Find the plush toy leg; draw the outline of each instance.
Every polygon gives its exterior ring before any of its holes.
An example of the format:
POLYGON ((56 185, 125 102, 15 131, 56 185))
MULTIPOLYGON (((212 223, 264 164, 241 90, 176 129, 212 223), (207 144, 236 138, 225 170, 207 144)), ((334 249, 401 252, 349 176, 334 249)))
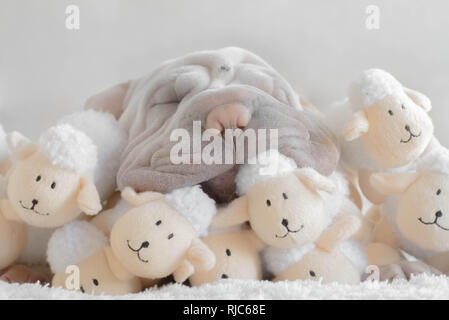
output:
POLYGON ((375 190, 372 186, 370 182, 370 176, 374 173, 370 171, 361 170, 360 172, 359 170, 359 185, 360 189, 365 196, 371 203, 376 204, 380 204, 384 202, 386 200, 387 196, 384 195, 375 190))
POLYGON ((7 269, 0 277, 0 281, 4 281, 10 283, 17 283, 21 284, 26 283, 34 283, 39 282, 42 284, 46 284, 50 282, 50 274, 49 270, 40 269, 36 268, 32 268, 22 265, 16 265, 7 269))
POLYGON ((183 261, 179 267, 175 271, 173 274, 174 280, 179 283, 183 283, 185 281, 192 275, 193 275, 195 270, 193 265, 187 260, 183 260, 183 261))
POLYGON ((377 243, 371 243, 366 246, 365 250, 367 257, 367 261, 368 265, 384 266, 386 265, 398 263, 403 259, 397 250, 383 243, 375 242, 377 243))
POLYGON ((445 252, 439 253, 425 260, 426 263, 435 268, 448 275, 449 271, 449 252, 447 251, 445 252))
POLYGON ((429 274, 440 275, 443 273, 441 272, 435 268, 421 261, 408 261, 404 260, 399 263, 399 265, 402 269, 402 270, 408 280, 413 275, 417 275, 425 273, 425 274, 429 274))

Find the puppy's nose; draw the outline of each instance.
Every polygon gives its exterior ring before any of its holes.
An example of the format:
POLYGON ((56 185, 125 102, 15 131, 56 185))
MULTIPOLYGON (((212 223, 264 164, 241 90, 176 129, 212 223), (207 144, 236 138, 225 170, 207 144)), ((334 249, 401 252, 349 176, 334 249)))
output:
POLYGON ((288 220, 284 218, 281 223, 283 226, 287 227, 288 225, 288 220))
POLYGON ((406 131, 410 131, 410 126, 409 125, 405 125, 405 129, 406 131))
POLYGON ((32 202, 33 205, 37 205, 38 204, 38 200, 37 199, 33 199, 32 202))
POLYGON ((141 248, 148 248, 149 246, 149 242, 148 241, 144 241, 143 243, 142 241, 141 248))
POLYGON ((435 215, 437 218, 441 217, 443 214, 440 210, 436 212, 435 215))

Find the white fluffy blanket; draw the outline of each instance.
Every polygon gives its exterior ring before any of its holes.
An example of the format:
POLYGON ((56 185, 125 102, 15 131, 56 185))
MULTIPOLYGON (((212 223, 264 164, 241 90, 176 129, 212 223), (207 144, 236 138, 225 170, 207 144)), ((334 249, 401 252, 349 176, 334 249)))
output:
POLYGON ((205 300, 224 299, 309 299, 449 299, 449 277, 441 276, 420 275, 413 278, 409 281, 397 280, 390 284, 383 282, 365 282, 358 285, 324 284, 309 280, 305 281, 285 282, 276 283, 265 281, 231 280, 226 280, 213 284, 204 285, 197 288, 192 288, 178 284, 172 284, 157 288, 149 289, 142 293, 115 297, 107 296, 94 296, 83 294, 79 292, 69 291, 58 288, 43 287, 38 284, 28 284, 22 285, 0 282, 0 299, 129 299, 148 300, 171 299, 201 299, 205 300))

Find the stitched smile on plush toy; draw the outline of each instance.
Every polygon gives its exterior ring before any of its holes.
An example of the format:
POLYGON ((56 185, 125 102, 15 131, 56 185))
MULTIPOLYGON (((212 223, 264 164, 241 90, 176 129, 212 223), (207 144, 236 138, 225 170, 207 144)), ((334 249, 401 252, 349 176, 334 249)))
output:
POLYGON ((433 222, 425 222, 421 217, 417 219, 423 224, 428 225, 435 225, 440 228, 446 231, 449 231, 449 228, 446 228, 440 225, 437 221, 442 215, 442 213, 441 211, 437 211, 435 214, 435 218, 433 222))
POLYGON ((417 137, 421 136, 421 132, 418 133, 420 134, 415 134, 411 131, 410 126, 406 125, 405 128, 406 131, 410 134, 408 139, 406 140, 401 139, 400 143, 406 143, 410 142, 413 138, 419 138, 417 137))
POLYGON ((26 207, 20 199, 19 203, 22 207, 23 208, 27 210, 31 211, 39 215, 46 216, 51 215, 48 213, 44 214, 39 212, 33 208, 38 204, 38 200, 34 199, 32 201, 32 206, 30 207, 26 207))
POLYGON ((300 231, 304 228, 304 225, 301 225, 299 229, 295 230, 291 230, 288 226, 288 220, 284 218, 281 223, 286 229, 288 231, 282 236, 280 236, 276 234, 275 235, 276 238, 283 238, 287 237, 290 233, 296 233, 300 231))
POLYGON ((140 250, 144 248, 148 248, 149 246, 149 242, 147 241, 142 242, 141 246, 137 249, 134 249, 130 244, 130 240, 127 240, 127 244, 129 249, 137 253, 137 256, 139 260, 145 263, 148 263, 148 260, 145 260, 140 257, 140 250))

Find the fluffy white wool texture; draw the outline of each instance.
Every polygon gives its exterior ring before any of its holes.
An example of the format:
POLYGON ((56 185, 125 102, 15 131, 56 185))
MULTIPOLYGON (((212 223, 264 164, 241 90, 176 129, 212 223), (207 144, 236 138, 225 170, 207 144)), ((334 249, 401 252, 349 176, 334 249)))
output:
POLYGON ((348 97, 353 110, 359 110, 372 104, 390 95, 399 96, 405 95, 403 87, 390 73, 380 69, 369 69, 362 72, 358 79, 352 83, 350 87, 348 97))
POLYGON ((197 232, 199 236, 206 236, 208 233, 208 229, 216 213, 216 208, 215 201, 205 194, 200 185, 196 185, 191 187, 186 187, 177 189, 165 195, 166 200, 188 220, 197 232))
POLYGON ((236 190, 238 195, 243 195, 253 186, 258 183, 269 180, 271 178, 292 172, 297 166, 294 160, 279 153, 277 150, 272 149, 260 153, 255 157, 248 160, 248 164, 242 165, 235 179, 236 185, 236 190))
POLYGON ((80 174, 92 173, 96 167, 97 161, 97 147, 87 135, 68 124, 61 124, 51 127, 42 134, 39 140, 39 149, 46 155, 53 165, 69 170, 74 171, 80 174))
POLYGON ((65 272, 65 268, 69 265, 75 265, 101 249, 108 245, 108 240, 103 233, 94 226, 86 221, 73 221, 60 228, 55 231, 48 242, 47 256, 47 260, 51 268, 54 273, 61 272, 65 272))
POLYGON ((71 291, 60 288, 43 287, 38 284, 11 284, 4 282, 0 282, 0 299, 10 300, 15 299, 88 300, 176 300, 180 299, 205 300, 238 300, 242 299, 257 300, 271 299, 286 300, 300 300, 307 299, 316 300, 333 299, 337 300, 346 299, 370 300, 377 299, 381 300, 390 299, 420 299, 424 300, 435 299, 449 299, 449 276, 421 275, 412 277, 409 281, 403 279, 395 280, 391 283, 366 281, 356 285, 341 284, 335 283, 325 284, 312 280, 283 281, 274 283, 269 281, 227 279, 214 283, 192 288, 181 284, 171 284, 160 287, 148 289, 141 293, 118 296, 108 296, 104 295, 96 296, 84 294, 79 291, 71 291))
POLYGON ((97 162, 94 174, 94 178, 95 184, 102 200, 106 200, 116 189, 116 176, 120 163, 120 157, 126 142, 126 134, 119 126, 117 121, 111 114, 92 110, 85 110, 68 115, 60 120, 58 124, 69 124, 74 128, 86 134, 97 148, 97 162))
POLYGON ((299 261, 303 258, 302 257, 315 248, 315 243, 311 243, 304 245, 297 248, 292 248, 288 249, 272 247, 272 246, 266 248, 261 252, 261 256, 264 268, 266 270, 270 273, 276 276, 278 275, 290 265, 299 261))
POLYGON ((354 240, 346 240, 341 243, 339 247, 343 253, 356 267, 361 275, 366 272, 367 263, 367 259, 365 251, 362 245, 358 242, 354 240))

